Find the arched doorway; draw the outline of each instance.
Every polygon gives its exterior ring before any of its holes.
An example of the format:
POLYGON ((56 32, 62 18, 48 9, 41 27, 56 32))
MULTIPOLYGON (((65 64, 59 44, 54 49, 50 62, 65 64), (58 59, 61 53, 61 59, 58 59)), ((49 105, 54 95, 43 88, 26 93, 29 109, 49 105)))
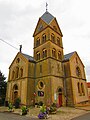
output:
POLYGON ((18 87, 16 83, 13 88, 13 102, 15 102, 15 101, 18 97, 18 87))
POLYGON ((59 107, 62 106, 62 88, 58 88, 57 95, 58 93, 58 101, 59 107))

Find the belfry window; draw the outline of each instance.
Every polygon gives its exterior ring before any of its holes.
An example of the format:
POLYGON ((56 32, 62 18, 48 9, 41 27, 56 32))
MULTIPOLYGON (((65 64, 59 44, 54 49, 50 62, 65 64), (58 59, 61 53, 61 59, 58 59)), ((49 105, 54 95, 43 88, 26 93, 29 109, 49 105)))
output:
POLYGON ((55 36, 52 32, 51 36, 51 40, 54 44, 55 42, 55 36))
POLYGON ((57 45, 60 46, 60 39, 61 38, 57 37, 57 45))
POLYGON ((52 57, 56 58, 56 51, 53 47, 52 52, 52 57))
POLYGON ((37 38, 36 42, 36 46, 37 48, 40 44, 40 40, 41 39, 37 38))
POLYGON ((36 59, 39 60, 40 60, 40 52, 37 52, 36 55, 36 59))
POLYGON ((42 37, 42 43, 45 43, 46 41, 46 34, 43 34, 42 37))
POLYGON ((61 60, 62 56, 61 57, 61 52, 59 50, 58 55, 58 59, 61 60))
POLYGON ((43 58, 47 57, 47 50, 45 49, 43 49, 43 58))

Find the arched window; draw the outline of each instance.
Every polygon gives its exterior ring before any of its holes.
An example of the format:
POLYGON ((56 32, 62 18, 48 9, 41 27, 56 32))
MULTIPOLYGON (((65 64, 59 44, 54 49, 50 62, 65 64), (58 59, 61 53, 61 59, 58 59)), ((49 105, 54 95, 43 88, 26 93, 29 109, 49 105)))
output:
POLYGON ((21 68, 20 71, 20 77, 23 77, 23 68, 21 68))
POLYGON ((83 83, 81 83, 81 87, 82 95, 85 95, 84 87, 83 83))
POLYGON ((16 63, 19 63, 20 62, 20 58, 17 58, 16 63))
POLYGON ((18 87, 16 83, 13 88, 13 90, 18 90, 18 87))
POLYGON ((52 32, 51 36, 51 40, 54 44, 55 42, 55 36, 52 32))
POLYGON ((40 52, 37 52, 36 55, 36 59, 39 60, 40 60, 40 52))
POLYGON ((40 40, 41 39, 37 38, 36 42, 36 46, 37 48, 40 44, 40 40))
POLYGON ((60 46, 60 39, 61 38, 57 37, 57 45, 60 46))
POLYGON ((45 49, 43 49, 43 58, 47 57, 47 50, 45 49))
POLYGON ((19 76, 19 67, 16 67, 16 78, 20 77, 19 76))
POLYGON ((12 79, 15 79, 15 71, 12 71, 12 79))
POLYGON ((61 60, 62 56, 61 57, 61 52, 59 50, 58 55, 58 59, 61 60))
POLYGON ((52 57, 56 58, 56 51, 53 47, 52 52, 52 57))
POLYGON ((80 85, 79 81, 77 84, 78 90, 79 95, 81 95, 80 85))
POLYGON ((81 72, 79 67, 76 67, 76 74, 79 78, 81 76, 81 72))
POLYGON ((45 32, 42 36, 42 43, 45 43, 46 41, 46 36, 45 32))

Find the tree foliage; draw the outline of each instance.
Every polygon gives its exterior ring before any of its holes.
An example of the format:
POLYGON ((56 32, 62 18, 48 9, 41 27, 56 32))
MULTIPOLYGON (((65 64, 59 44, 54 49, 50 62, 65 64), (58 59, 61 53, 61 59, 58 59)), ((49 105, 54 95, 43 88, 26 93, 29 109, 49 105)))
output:
POLYGON ((5 82, 6 78, 0 70, 0 103, 3 103, 5 99, 6 95, 6 89, 7 84, 6 80, 5 82))

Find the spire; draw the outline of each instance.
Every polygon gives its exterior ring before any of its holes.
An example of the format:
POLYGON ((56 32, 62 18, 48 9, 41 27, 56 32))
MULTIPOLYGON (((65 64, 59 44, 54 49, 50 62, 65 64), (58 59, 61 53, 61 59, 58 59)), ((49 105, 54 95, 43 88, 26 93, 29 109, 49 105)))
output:
POLYGON ((46 1, 46 13, 48 9, 47 10, 48 5, 46 1))

